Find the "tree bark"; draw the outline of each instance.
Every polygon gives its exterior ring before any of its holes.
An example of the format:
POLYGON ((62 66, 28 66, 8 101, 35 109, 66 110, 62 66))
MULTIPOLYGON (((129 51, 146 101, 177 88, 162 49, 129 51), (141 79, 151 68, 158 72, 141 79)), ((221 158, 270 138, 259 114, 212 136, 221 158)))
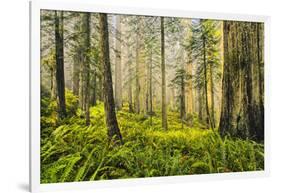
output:
POLYGON ((212 128, 212 130, 214 129, 212 121, 210 116, 208 100, 208 89, 207 72, 207 68, 206 51, 206 42, 205 42, 206 40, 204 36, 203 37, 203 59, 204 67, 203 65, 204 71, 204 91, 205 101, 206 115, 207 113, 206 121, 208 125, 208 126, 212 128))
POLYGON ((84 103, 85 105, 84 101, 85 102, 84 98, 85 92, 84 81, 85 83, 85 78, 83 70, 84 66, 83 68, 83 57, 81 52, 80 58, 81 56, 80 61, 81 59, 80 66, 80 70, 81 68, 79 75, 79 104, 80 108, 84 111, 85 110, 85 106, 84 103))
POLYGON ((129 112, 134 112, 133 107, 133 101, 132 86, 132 58, 131 58, 132 56, 129 45, 127 45, 127 49, 128 65, 128 98, 129 108, 129 112))
POLYGON ((80 51, 81 50, 77 49, 73 59, 74 60, 73 67, 73 72, 72 76, 73 78, 72 87, 73 93, 77 96, 79 96, 79 90, 80 74, 80 66, 81 62, 80 60, 81 58, 80 51))
MULTIPOLYGON (((259 80, 258 78, 259 84, 258 83, 259 89, 259 93, 258 101, 259 99, 260 117, 260 124, 258 125, 263 125, 264 123, 264 83, 264 78, 263 72, 264 74, 263 67, 263 48, 264 50, 263 43, 263 35, 264 31, 263 30, 263 26, 261 23, 257 23, 257 51, 258 69, 258 74, 259 80)), ((259 126, 261 127, 257 130, 259 131, 258 136, 261 136, 258 138, 263 139, 264 137, 264 132, 263 127, 259 126)))
POLYGON ((202 97, 203 99, 201 88, 198 86, 197 90, 196 88, 197 94, 197 98, 198 98, 197 102, 198 106, 198 116, 201 121, 205 118, 203 116, 203 112, 202 97))
POLYGON ((180 115, 182 120, 185 120, 186 118, 185 103, 185 84, 184 73, 181 77, 181 86, 180 91, 181 93, 180 102, 181 100, 180 105, 180 115))
POLYGON ((84 83, 83 88, 84 86, 84 99, 85 111, 86 121, 86 125, 89 125, 90 123, 90 114, 89 110, 90 104, 90 80, 90 32, 91 34, 90 27, 90 20, 91 16, 90 13, 84 13, 83 16, 83 28, 85 32, 84 35, 84 50, 85 48, 83 55, 83 69, 84 83))
POLYGON ((146 86, 145 101, 145 110, 146 114, 150 115, 149 114, 149 73, 150 75, 149 70, 149 66, 150 66, 149 62, 146 62, 146 86))
POLYGON ((136 73, 135 82, 136 86, 135 84, 136 89, 135 100, 135 111, 136 113, 140 113, 140 91, 139 74, 139 46, 140 46, 139 43, 139 31, 138 22, 137 24, 136 41, 136 73))
POLYGON ((210 83, 211 99, 211 117, 213 128, 217 127, 216 126, 215 111, 215 103, 214 105, 215 101, 214 97, 215 93, 214 87, 213 72, 213 67, 211 66, 209 67, 210 71, 210 83))
MULTIPOLYGON (((186 111, 187 115, 192 115, 195 109, 194 107, 196 104, 194 100, 193 99, 194 95, 193 84, 193 73, 192 54, 192 50, 189 46, 185 51, 187 59, 186 60, 186 70, 187 74, 186 89, 186 111)), ((192 31, 190 29, 186 34, 186 35, 189 41, 192 37, 192 31)), ((191 25, 191 21, 187 21, 187 23, 185 23, 185 26, 187 26, 191 25)), ((191 119, 189 119, 189 124, 192 125, 193 125, 193 120, 191 119)))
POLYGON ((94 70, 92 78, 92 85, 93 83, 92 88, 91 101, 91 105, 94 106, 97 104, 97 81, 96 70, 94 70))
POLYGON ((116 55, 115 60, 115 98, 116 108, 117 110, 121 110, 122 106, 122 72, 121 53, 121 16, 119 15, 116 16, 116 20, 115 41, 115 51, 116 55))
POLYGON ((63 13, 61 10, 58 14, 58 11, 55 11, 55 38, 56 58, 56 81, 58 100, 58 114, 60 119, 62 119, 66 117, 66 113, 65 96, 65 88, 64 69, 64 41, 63 30, 64 32, 63 25, 63 13))
POLYGON ((51 99, 56 99, 57 97, 57 93, 56 78, 56 71, 55 66, 56 65, 52 66, 50 70, 51 70, 50 76, 50 80, 51 86, 50 85, 51 89, 51 99))
POLYGON ((104 106, 106 118, 106 123, 108 130, 108 136, 110 140, 114 140, 116 142, 121 142, 122 144, 122 137, 119 128, 117 120, 115 111, 115 107, 113 93, 112 81, 111 68, 110 62, 109 47, 109 38, 108 29, 107 14, 103 13, 100 13, 99 16, 100 31, 101 49, 101 62, 103 66, 104 82, 103 80, 104 98, 104 106))
POLYGON ((153 77, 152 72, 152 60, 153 56, 152 49, 151 47, 150 56, 149 71, 149 112, 151 116, 153 113, 153 100, 152 85, 152 75, 153 77))
POLYGON ((264 38, 259 36, 255 23, 228 21, 224 21, 224 68, 222 90, 222 106, 219 130, 222 135, 228 134, 232 136, 243 138, 248 138, 260 141, 264 139, 263 104, 258 99, 264 94, 257 91, 258 95, 254 90, 258 90, 259 85, 263 84, 263 80, 254 78, 258 76, 259 69, 255 68, 263 68, 262 64, 259 63, 260 58, 256 54, 265 48, 253 44, 256 40, 259 45, 259 38, 264 38))
POLYGON ((162 109, 162 128, 166 130, 168 129, 167 118, 166 101, 166 83, 165 66, 165 40, 164 23, 164 17, 159 18, 161 19, 161 77, 162 83, 161 87, 162 99, 161 103, 162 103, 161 107, 162 109))

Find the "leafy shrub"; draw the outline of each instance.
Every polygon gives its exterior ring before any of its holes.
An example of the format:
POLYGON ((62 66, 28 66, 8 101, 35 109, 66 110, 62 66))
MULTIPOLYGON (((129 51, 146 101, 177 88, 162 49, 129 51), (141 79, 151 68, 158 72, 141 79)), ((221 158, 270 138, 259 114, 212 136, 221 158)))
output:
MULTIPOLYGON (((59 120, 58 121, 58 116, 57 109, 58 109, 56 100, 51 98, 50 94, 41 94, 41 128, 55 127, 57 124, 59 120)), ((78 97, 73 94, 70 90, 66 89, 65 95, 66 101, 66 110, 68 117, 71 117, 76 116, 76 112, 78 111, 78 106, 79 104, 78 97)), ((62 122, 67 123, 68 119, 64 120, 62 120, 62 122)), ((48 91, 44 91, 43 93, 48 93, 48 91)), ((46 90, 42 86, 41 89, 46 90)))
POLYGON ((72 116, 76 115, 76 112, 78 108, 79 102, 78 96, 74 95, 71 90, 66 89, 65 95, 66 101, 66 109, 67 115, 72 116))

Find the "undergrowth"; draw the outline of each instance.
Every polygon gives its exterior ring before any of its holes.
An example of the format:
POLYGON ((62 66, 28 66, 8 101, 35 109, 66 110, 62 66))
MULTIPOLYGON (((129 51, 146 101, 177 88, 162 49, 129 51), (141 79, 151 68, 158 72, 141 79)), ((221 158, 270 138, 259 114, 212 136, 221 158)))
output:
POLYGON ((151 117, 145 115, 129 113, 126 107, 117 113, 119 126, 125 143, 119 147, 108 142, 104 116, 103 104, 99 103, 90 109, 91 123, 90 127, 85 125, 83 114, 77 107, 75 98, 67 93, 67 110, 73 114, 58 124, 54 109, 56 108, 54 104, 46 99, 41 99, 44 106, 44 112, 41 112, 41 183, 50 183, 80 181, 145 177, 214 173, 264 170, 264 149, 263 145, 250 140, 244 140, 227 137, 222 137, 215 131, 200 128, 196 122, 192 128, 188 127, 179 120, 177 113, 169 112, 168 117, 169 129, 165 132, 161 127, 161 116, 157 114, 151 117))

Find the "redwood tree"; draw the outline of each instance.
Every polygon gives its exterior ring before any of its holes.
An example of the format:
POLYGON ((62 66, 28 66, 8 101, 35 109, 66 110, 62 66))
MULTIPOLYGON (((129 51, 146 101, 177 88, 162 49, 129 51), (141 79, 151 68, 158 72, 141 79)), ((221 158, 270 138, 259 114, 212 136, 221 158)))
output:
POLYGON ((56 66, 56 84, 57 88, 58 106, 58 110, 59 118, 63 119, 66 115, 65 95, 65 88, 64 69, 64 41, 63 30, 64 32, 63 25, 63 13, 64 12, 60 11, 61 12, 55 11, 55 46, 56 66))
POLYGON ((100 34, 101 58, 101 62, 103 66, 103 78, 104 100, 104 106, 106 118, 106 123, 108 130, 108 136, 110 140, 112 139, 116 141, 121 141, 122 143, 122 137, 119 128, 116 116, 115 110, 115 106, 113 93, 112 78, 110 61, 109 48, 109 38, 108 29, 107 14, 103 13, 99 13, 100 34))
POLYGON ((249 138, 257 140, 263 140, 264 138, 263 99, 263 92, 259 92, 263 89, 263 55, 259 53, 262 49, 263 35, 261 35, 260 30, 263 30, 263 25, 260 23, 225 21, 223 25, 224 35, 224 68, 222 88, 222 103, 221 116, 219 130, 222 135, 229 134, 232 136, 244 138, 249 138))

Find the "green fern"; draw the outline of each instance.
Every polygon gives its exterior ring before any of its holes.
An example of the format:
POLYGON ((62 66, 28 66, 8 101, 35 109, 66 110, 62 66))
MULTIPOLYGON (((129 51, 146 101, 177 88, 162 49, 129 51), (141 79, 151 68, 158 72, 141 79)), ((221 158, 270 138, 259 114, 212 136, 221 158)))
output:
MULTIPOLYGON (((91 126, 86 126, 84 119, 78 116, 81 112, 77 109, 76 116, 70 117, 62 121, 61 125, 57 127, 53 126, 48 128, 48 132, 42 135, 41 144, 41 183, 48 183, 123 178, 163 176, 197 174, 223 172, 250 171, 264 169, 264 145, 250 140, 235 139, 228 136, 222 138, 217 131, 207 130, 200 129, 200 125, 195 115, 193 122, 198 126, 191 128, 185 125, 182 127, 181 121, 176 113, 168 112, 169 130, 164 132, 161 125, 161 119, 160 112, 156 110, 155 114, 152 118, 152 126, 150 118, 143 115, 137 115, 128 112, 126 105, 123 110, 117 113, 119 126, 123 135, 124 145, 118 146, 108 143, 107 132, 104 120, 104 112, 102 103, 98 103, 98 105, 90 109, 91 122, 91 126)), ((49 112, 43 112, 47 119, 53 113, 49 112)))
POLYGON ((81 158, 82 157, 78 154, 74 155, 76 154, 74 154, 71 159, 70 159, 63 172, 60 179, 60 182, 64 182, 67 181, 68 178, 70 173, 71 173, 73 168, 74 168, 74 166, 81 158))

